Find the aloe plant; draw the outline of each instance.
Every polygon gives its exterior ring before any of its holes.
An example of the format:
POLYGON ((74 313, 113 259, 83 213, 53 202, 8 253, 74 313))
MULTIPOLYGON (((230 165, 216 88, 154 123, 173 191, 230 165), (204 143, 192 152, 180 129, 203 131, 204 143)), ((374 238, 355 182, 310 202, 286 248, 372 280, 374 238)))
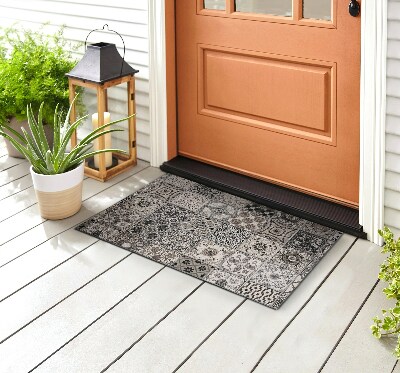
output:
POLYGON ((67 113, 63 119, 63 112, 59 110, 58 104, 54 113, 54 141, 52 149, 49 147, 43 127, 43 115, 42 117, 44 102, 40 106, 37 119, 35 118, 31 105, 27 105, 27 114, 30 134, 22 128, 23 136, 6 124, 0 124, 0 135, 9 140, 14 147, 21 153, 22 153, 31 164, 35 172, 44 175, 50 175, 64 173, 77 167, 85 159, 101 153, 109 152, 126 153, 119 149, 106 149, 91 151, 93 140, 105 134, 124 130, 120 129, 106 129, 114 124, 121 122, 129 118, 125 118, 105 124, 92 131, 67 153, 67 147, 74 132, 78 127, 87 117, 87 115, 77 119, 74 123, 70 124, 69 118, 73 103, 72 103, 67 113))

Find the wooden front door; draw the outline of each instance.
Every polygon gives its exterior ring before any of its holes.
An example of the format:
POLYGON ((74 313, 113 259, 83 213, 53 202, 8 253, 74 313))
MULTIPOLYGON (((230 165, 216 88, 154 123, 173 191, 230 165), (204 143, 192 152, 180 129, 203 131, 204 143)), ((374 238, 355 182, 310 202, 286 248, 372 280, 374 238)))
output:
POLYGON ((348 8, 349 0, 176 0, 177 89, 178 113, 178 152, 182 155, 348 205, 358 206, 359 179, 360 17, 351 17, 348 8))

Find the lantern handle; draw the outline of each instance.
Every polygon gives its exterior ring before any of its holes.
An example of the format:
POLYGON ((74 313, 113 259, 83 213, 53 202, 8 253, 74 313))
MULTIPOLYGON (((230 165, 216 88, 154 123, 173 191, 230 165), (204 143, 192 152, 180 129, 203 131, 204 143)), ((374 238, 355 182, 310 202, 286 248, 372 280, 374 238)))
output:
POLYGON ((123 67, 125 59, 125 55, 126 49, 124 40, 120 34, 114 30, 110 30, 109 26, 108 24, 104 24, 102 28, 103 29, 94 29, 88 33, 88 34, 85 40, 85 52, 87 48, 87 41, 91 33, 98 31, 102 31, 106 29, 104 28, 107 27, 107 31, 116 33, 121 39, 123 44, 123 50, 124 50, 121 67, 120 75, 122 75, 123 67))

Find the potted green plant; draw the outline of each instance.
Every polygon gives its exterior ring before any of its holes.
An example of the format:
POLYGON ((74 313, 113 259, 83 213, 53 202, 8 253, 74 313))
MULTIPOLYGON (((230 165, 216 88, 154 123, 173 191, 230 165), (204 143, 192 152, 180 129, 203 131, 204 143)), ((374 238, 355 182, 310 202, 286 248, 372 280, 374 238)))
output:
POLYGON ((69 120, 72 104, 65 116, 58 106, 54 109, 53 130, 54 139, 53 146, 49 146, 45 136, 43 120, 44 107, 42 103, 38 111, 38 115, 36 120, 31 104, 27 108, 29 131, 22 129, 22 135, 6 124, 0 125, 0 135, 9 140, 12 145, 31 163, 31 173, 41 215, 44 218, 54 220, 66 218, 78 212, 81 206, 82 198, 82 189, 84 166, 85 159, 104 152, 114 152, 125 153, 120 149, 107 149, 91 151, 92 141, 105 134, 124 130, 118 129, 108 129, 106 128, 129 118, 124 118, 101 126, 91 132, 81 140, 68 153, 67 148, 74 132, 87 116, 82 117, 70 124, 69 120))
POLYGON ((374 317, 374 323, 371 327, 373 335, 379 339, 386 336, 393 336, 397 337, 397 344, 394 351, 394 354, 399 360, 400 356, 400 238, 395 239, 393 232, 389 228, 385 227, 383 230, 379 230, 379 234, 384 240, 384 246, 381 252, 387 255, 380 268, 379 279, 387 283, 387 287, 382 290, 388 299, 393 299, 395 303, 393 308, 385 309, 382 310, 382 317, 374 317))
MULTIPOLYGON (((68 82, 65 78, 65 74, 73 68, 76 62, 72 59, 70 51, 74 47, 67 43, 63 36, 64 29, 60 28, 55 34, 48 35, 43 32, 43 27, 37 32, 18 27, 0 29, 0 43, 2 47, 0 51, 0 124, 5 123, 22 135, 21 127, 27 128, 27 105, 30 104, 34 113, 37 114, 41 103, 46 101, 46 106, 43 110, 42 117, 45 124, 52 125, 54 119, 52 109, 59 103, 62 107, 69 108, 69 91, 68 82)), ((6 141, 7 148, 10 156, 22 157, 23 156, 6 141)), ((45 134, 51 144, 53 131, 50 126, 44 126, 45 134)), ((81 101, 77 107, 82 108, 81 101)), ((14 136, 10 131, 9 135, 14 136)))

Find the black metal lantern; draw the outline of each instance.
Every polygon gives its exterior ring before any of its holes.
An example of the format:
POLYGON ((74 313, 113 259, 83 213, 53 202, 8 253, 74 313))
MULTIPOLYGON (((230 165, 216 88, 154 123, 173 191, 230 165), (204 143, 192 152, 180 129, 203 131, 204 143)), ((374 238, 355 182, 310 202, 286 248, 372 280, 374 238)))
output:
MULTIPOLYGON (((83 57, 73 69, 68 73, 70 102, 72 104, 76 94, 76 86, 92 89, 96 90, 97 98, 97 113, 93 114, 92 118, 93 126, 101 127, 105 122, 110 120, 110 114, 108 111, 108 100, 107 89, 127 82, 127 99, 128 97, 127 117, 135 113, 135 74, 139 71, 134 69, 125 62, 125 44, 121 35, 115 31, 109 30, 107 24, 101 29, 96 29, 91 31, 86 38, 85 43, 85 53, 83 57), (119 37, 120 36, 124 46, 124 54, 122 58, 116 48, 115 44, 100 42, 86 46, 88 37, 92 32, 104 30, 106 26, 109 31, 116 33, 119 37)), ((117 153, 102 153, 97 155, 95 159, 89 159, 85 167, 85 175, 99 180, 104 181, 124 171, 128 168, 137 164, 136 141, 136 121, 133 115, 128 121, 128 133, 129 155, 124 155, 117 153)), ((101 149, 110 148, 111 134, 107 134, 100 137, 96 141, 95 149, 101 149)), ((71 111, 71 122, 76 121, 76 109, 74 104, 71 111)), ((71 145, 75 146, 77 142, 77 134, 75 131, 71 141, 71 145)))

